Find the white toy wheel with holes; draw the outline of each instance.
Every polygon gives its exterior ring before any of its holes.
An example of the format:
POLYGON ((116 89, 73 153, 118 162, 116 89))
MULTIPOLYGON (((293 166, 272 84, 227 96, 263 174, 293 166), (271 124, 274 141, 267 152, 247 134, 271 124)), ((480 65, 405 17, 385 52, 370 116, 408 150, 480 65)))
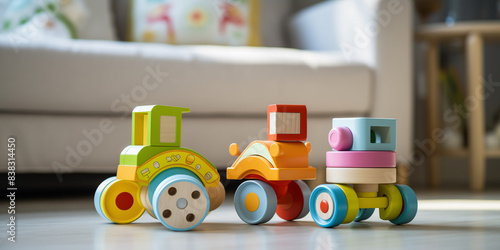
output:
POLYGON ((185 231, 190 230, 198 226, 204 219, 207 215, 209 210, 209 200, 208 195, 204 187, 200 181, 193 177, 188 175, 178 174, 169 177, 162 181, 155 190, 152 199, 152 205, 155 216, 163 225, 172 230, 179 231, 185 231))

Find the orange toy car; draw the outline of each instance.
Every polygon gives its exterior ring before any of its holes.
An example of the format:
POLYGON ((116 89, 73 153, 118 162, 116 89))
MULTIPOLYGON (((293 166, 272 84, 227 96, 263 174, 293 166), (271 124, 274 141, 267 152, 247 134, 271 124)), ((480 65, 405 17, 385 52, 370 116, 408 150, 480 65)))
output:
POLYGON ((232 166, 227 169, 227 179, 251 179, 242 183, 235 192, 234 202, 237 213, 242 220, 249 224, 258 224, 268 222, 276 212, 282 219, 291 220, 302 218, 309 213, 309 204, 310 189, 302 180, 316 178, 316 169, 308 165, 308 155, 311 149, 311 143, 303 142, 307 137, 307 111, 305 105, 283 105, 277 104, 268 106, 267 120, 268 136, 268 141, 253 141, 241 154, 237 143, 230 144, 229 151, 231 155, 239 156, 232 166))

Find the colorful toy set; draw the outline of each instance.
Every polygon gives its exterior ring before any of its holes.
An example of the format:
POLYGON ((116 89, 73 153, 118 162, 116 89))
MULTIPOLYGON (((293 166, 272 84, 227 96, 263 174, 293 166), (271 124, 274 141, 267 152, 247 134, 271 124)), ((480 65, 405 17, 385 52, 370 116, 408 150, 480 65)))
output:
MULTIPOLYGON (((311 150, 311 144, 305 141, 307 137, 307 111, 305 105, 269 105, 267 115, 267 128, 268 140, 251 142, 241 154, 237 143, 230 144, 229 153, 239 158, 227 170, 227 179, 248 179, 239 186, 235 193, 234 204, 238 216, 247 224, 259 224, 267 222, 276 214, 284 220, 295 220, 306 216, 310 209, 313 220, 322 227, 334 227, 344 223, 368 219, 373 213, 375 208, 379 208, 380 218, 396 224, 404 224, 413 220, 417 211, 417 197, 409 186, 390 184, 396 182, 396 123, 395 119, 353 118, 333 119, 333 127, 327 138, 333 150, 326 153, 327 182, 336 184, 325 184, 317 186, 312 192, 302 180, 316 179, 316 169, 308 165, 308 156, 311 150)), ((190 109, 155 105, 135 107, 132 118, 132 144, 122 151, 116 177, 109 178, 100 184, 95 194, 94 201, 97 212, 103 217, 115 223, 130 223, 140 217, 145 210, 168 228, 177 231, 189 230, 199 225, 208 213, 221 205, 226 195, 216 168, 207 160, 192 150, 180 147, 182 113, 190 109)))
POLYGON ((130 223, 136 220, 146 211, 152 216, 158 219, 167 228, 178 231, 189 230, 199 225, 204 219, 208 213, 221 205, 226 195, 216 168, 207 159, 192 150, 181 147, 181 127, 182 113, 190 111, 186 108, 152 105, 150 106, 137 106, 132 113, 132 144, 122 151, 116 177, 110 177, 99 185, 94 197, 94 204, 97 211, 102 217, 116 223, 130 223))
POLYGON ((334 151, 326 152, 327 182, 340 184, 328 184, 320 185, 313 190, 309 203, 313 220, 322 227, 334 227, 344 223, 368 219, 373 213, 375 208, 379 208, 379 214, 381 219, 390 221, 395 224, 404 224, 410 222, 415 217, 417 210, 417 198, 412 189, 404 185, 390 185, 396 182, 396 157, 395 153, 396 143, 396 120, 392 119, 360 118, 342 118, 333 120, 333 127, 328 136, 328 140, 334 151), (352 187, 345 184, 353 184, 352 187))
POLYGON ((305 105, 269 105, 267 115, 267 120, 268 141, 255 141, 248 145, 244 152, 240 153, 239 146, 234 143, 229 146, 230 155, 239 156, 233 165, 227 169, 227 179, 252 179, 242 183, 235 192, 234 201, 236 212, 243 221, 249 224, 258 224, 268 222, 276 214, 283 219, 288 220, 298 219, 306 216, 309 211, 308 201, 311 189, 301 180, 306 179, 316 179, 316 169, 308 165, 308 155, 311 149, 310 142, 301 142, 307 139, 307 111, 305 105))

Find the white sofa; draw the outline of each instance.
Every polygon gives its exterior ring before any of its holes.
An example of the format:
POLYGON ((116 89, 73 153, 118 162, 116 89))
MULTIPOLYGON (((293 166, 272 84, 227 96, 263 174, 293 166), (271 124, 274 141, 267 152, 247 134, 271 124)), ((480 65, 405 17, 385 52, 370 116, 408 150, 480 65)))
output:
MULTIPOLYGON (((183 117, 182 145, 196 150, 223 170, 235 160, 228 152, 228 145, 233 142, 245 145, 257 138, 266 138, 266 108, 271 103, 306 104, 308 109, 308 138, 313 147, 309 160, 311 165, 318 168, 318 175, 324 172, 325 152, 330 149, 326 139, 333 117, 348 116, 368 116, 397 118, 397 152, 399 161, 405 161, 411 153, 413 124, 412 75, 412 3, 405 0, 338 0, 324 2, 302 10, 288 20, 289 33, 296 48, 202 46, 180 46, 96 40, 55 40, 33 41, 18 46, 18 51, 12 49, 9 39, 0 36, 0 141, 6 142, 8 137, 15 136, 17 143, 17 173, 115 173, 121 149, 130 144, 130 112, 135 105, 158 104, 187 107, 192 111, 183 117), (352 52, 346 54, 346 47, 352 52)), ((262 1, 263 14, 273 15, 274 25, 266 25, 264 16, 262 25, 265 29, 281 27, 275 22, 286 17, 286 11, 270 11, 268 4, 277 5, 272 1, 262 1)), ((7 152, 5 143, 0 143, 2 152, 7 152)), ((1 161, 6 162, 5 153, 0 155, 1 161)), ((284 31, 270 31, 276 35, 284 31)))

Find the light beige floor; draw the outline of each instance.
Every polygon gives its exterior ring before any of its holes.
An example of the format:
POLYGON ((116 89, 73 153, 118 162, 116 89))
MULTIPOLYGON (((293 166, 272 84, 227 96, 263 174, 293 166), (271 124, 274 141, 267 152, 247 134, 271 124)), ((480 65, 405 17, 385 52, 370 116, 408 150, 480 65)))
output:
MULTIPOLYGON (((201 225, 191 232, 171 232, 146 214, 133 224, 125 225, 112 224, 99 217, 94 210, 91 197, 85 198, 18 201, 16 205, 17 209, 17 243, 8 242, 6 232, 0 239, 0 249, 361 249, 500 249, 500 191, 489 191, 483 194, 474 194, 466 192, 418 192, 420 209, 414 221, 410 224, 402 226, 395 226, 374 216, 365 222, 342 225, 336 228, 321 228, 314 223, 309 215, 298 222, 285 222, 276 216, 268 224, 253 226, 244 224, 238 217, 232 206, 232 199, 227 199, 221 208, 211 213, 201 225)), ((1 219, 3 232, 7 231, 5 224, 7 220, 6 212, 3 212, 1 219)), ((0 208, 5 211, 8 206, 4 199, 0 204, 0 208)))

